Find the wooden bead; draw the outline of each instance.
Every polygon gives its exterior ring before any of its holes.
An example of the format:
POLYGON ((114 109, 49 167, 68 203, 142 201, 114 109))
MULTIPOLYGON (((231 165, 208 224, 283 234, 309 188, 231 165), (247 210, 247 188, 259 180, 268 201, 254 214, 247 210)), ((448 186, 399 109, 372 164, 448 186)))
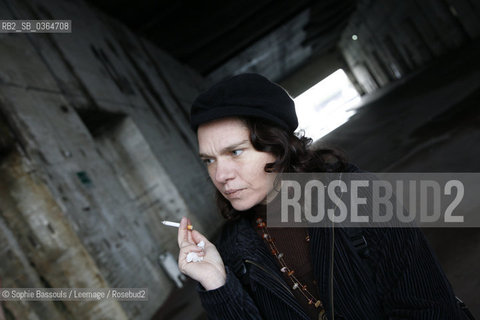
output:
POLYGON ((316 308, 320 307, 322 303, 320 302, 322 301, 318 300, 315 302, 315 308, 316 308))
POLYGON ((290 276, 294 274, 294 270, 289 270, 287 275, 290 276))

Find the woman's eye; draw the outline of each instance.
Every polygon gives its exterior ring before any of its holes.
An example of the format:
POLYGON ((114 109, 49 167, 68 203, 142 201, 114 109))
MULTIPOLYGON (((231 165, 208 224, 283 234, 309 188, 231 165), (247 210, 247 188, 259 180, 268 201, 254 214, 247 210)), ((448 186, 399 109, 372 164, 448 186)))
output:
POLYGON ((213 159, 204 159, 202 160, 204 164, 208 166, 210 164, 213 162, 213 159))
POLYGON ((234 156, 238 156, 243 153, 243 150, 233 150, 232 152, 234 156))

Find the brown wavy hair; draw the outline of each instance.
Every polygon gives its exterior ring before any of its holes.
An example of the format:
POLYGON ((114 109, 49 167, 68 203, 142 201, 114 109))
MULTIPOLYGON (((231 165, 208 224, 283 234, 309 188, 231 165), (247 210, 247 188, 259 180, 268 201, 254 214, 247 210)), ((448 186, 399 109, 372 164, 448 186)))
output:
MULTIPOLYGON (((332 148, 323 148, 314 150, 311 147, 313 140, 304 136, 303 132, 297 133, 292 133, 272 123, 262 119, 247 117, 238 117, 246 126, 250 134, 249 138, 251 143, 255 150, 262 152, 268 152, 274 155, 276 159, 274 163, 267 163, 264 170, 267 172, 273 172, 284 173, 291 172, 295 173, 308 172, 339 172, 344 170, 347 164, 346 159, 342 152, 332 148)), ((222 216, 228 220, 236 219, 240 213, 234 209, 226 198, 216 189, 216 200, 217 206, 222 216)))

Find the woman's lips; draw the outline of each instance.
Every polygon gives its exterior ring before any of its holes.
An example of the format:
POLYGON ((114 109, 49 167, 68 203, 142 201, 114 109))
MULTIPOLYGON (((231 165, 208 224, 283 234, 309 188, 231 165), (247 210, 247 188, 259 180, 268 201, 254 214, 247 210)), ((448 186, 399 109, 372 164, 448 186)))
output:
POLYGON ((240 192, 241 191, 245 189, 232 189, 230 190, 226 190, 225 193, 226 197, 231 198, 237 196, 240 192))

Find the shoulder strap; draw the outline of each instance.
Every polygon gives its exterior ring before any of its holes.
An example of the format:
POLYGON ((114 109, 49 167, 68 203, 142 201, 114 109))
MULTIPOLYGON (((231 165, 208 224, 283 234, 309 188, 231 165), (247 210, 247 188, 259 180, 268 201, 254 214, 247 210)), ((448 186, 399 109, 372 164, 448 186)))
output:
POLYGON ((371 259, 370 260, 371 244, 370 247, 365 236, 365 230, 362 228, 343 228, 344 231, 349 239, 351 244, 355 251, 362 260, 365 267, 368 273, 368 276, 373 279, 375 275, 374 270, 371 259))
POLYGON ((456 300, 458 307, 462 310, 464 314, 467 318, 469 320, 475 320, 475 319, 473 315, 470 311, 469 309, 461 299, 456 296, 456 300))
POLYGON ((368 243, 365 237, 363 228, 343 228, 356 252, 358 253, 360 257, 364 258, 368 257, 370 252, 368 243))

